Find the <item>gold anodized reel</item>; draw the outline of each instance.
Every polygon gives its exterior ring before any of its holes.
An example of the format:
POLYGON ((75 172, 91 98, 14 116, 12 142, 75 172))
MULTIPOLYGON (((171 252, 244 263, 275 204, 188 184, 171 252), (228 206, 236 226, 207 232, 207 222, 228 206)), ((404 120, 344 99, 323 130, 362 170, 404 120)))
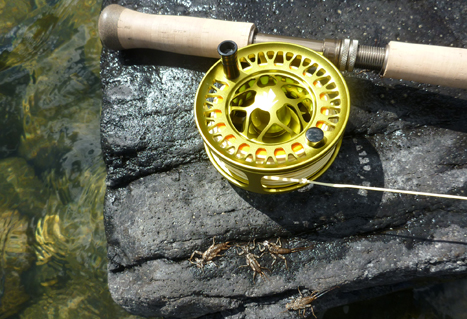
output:
POLYGON ((239 72, 239 76, 231 81, 225 76, 221 59, 207 72, 198 89, 195 101, 195 118, 197 126, 204 141, 207 154, 218 171, 232 183, 244 189, 259 193, 273 193, 290 191, 305 185, 300 183, 287 181, 288 178, 301 179, 316 179, 330 166, 337 154, 349 115, 349 95, 347 86, 341 74, 332 63, 316 52, 301 46, 284 43, 262 43, 245 47, 237 51, 239 72))

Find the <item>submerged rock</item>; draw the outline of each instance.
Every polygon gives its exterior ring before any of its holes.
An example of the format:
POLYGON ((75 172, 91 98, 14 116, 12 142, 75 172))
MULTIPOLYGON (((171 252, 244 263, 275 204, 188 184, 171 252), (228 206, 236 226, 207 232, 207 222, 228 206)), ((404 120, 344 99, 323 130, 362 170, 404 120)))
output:
POLYGON ((89 277, 83 276, 74 279, 67 283, 67 287, 59 289, 48 289, 44 295, 35 303, 26 309, 20 314, 20 318, 24 319, 45 317, 66 318, 118 318, 135 319, 138 317, 126 313, 113 302, 106 291, 106 286, 104 282, 100 282, 93 280, 89 280, 89 277))
POLYGON ((15 67, 8 70, 3 71, 3 77, 0 81, 0 154, 0 158, 8 157, 15 153, 19 147, 21 139, 21 135, 23 130, 23 122, 20 115, 22 110, 20 109, 22 93, 25 91, 26 87, 30 80, 30 76, 26 70, 20 67, 15 67))
POLYGON ((0 254, 1 258, 0 265, 0 318, 7 318, 20 310, 22 304, 29 300, 29 296, 26 291, 21 280, 20 275, 30 267, 34 258, 33 251, 28 238, 28 219, 22 216, 16 211, 6 210, 0 207, 0 228, 2 231, 0 234, 0 254))
POLYGON ((34 169, 22 158, 11 157, 0 161, 0 208, 19 210, 20 212, 32 217, 37 217, 42 215, 45 204, 49 194, 48 190, 44 186, 42 182, 36 177, 34 169))
POLYGON ((63 180, 63 185, 53 185, 62 187, 56 188, 56 193, 63 189, 68 189, 68 184, 73 183, 81 190, 81 194, 73 194, 78 197, 65 205, 62 203, 67 196, 61 196, 61 201, 54 195, 50 196, 45 214, 38 220, 35 232, 37 265, 41 266, 49 263, 59 265, 66 264, 67 274, 75 276, 85 273, 99 277, 105 275, 105 238, 102 219, 103 201, 105 190, 105 169, 101 162, 96 162, 93 166, 82 172, 76 180, 63 180))
MULTIPOLYGON (((467 274, 466 202, 438 198, 319 187, 308 187, 288 194, 264 195, 247 192, 228 183, 208 161, 194 123, 192 108, 197 85, 214 60, 145 50, 118 52, 104 49, 101 61, 101 73, 104 93, 101 123, 102 145, 108 172, 104 214, 109 256, 109 287, 115 301, 133 314, 171 318, 288 318, 285 305, 300 296, 297 287, 305 294, 339 286, 313 303, 317 311, 406 288, 421 280, 428 281, 447 276, 459 276, 467 274), (274 241, 281 236, 284 248, 310 247, 305 250, 286 255, 288 270, 280 257, 272 267, 273 258, 268 253, 258 259, 267 278, 257 275, 254 281, 252 270, 245 266, 245 257, 234 246, 216 258, 201 269, 190 263, 189 258, 195 250, 203 252, 210 247, 214 236, 217 243, 228 242, 233 245, 274 241)), ((351 96, 351 114, 340 153, 319 181, 466 195, 467 129, 467 115, 465 110, 466 91, 384 79, 364 72, 345 75, 351 96)), ((401 11, 395 3, 361 2, 357 5, 329 0, 313 7, 306 1, 256 3, 213 1, 208 2, 124 1, 104 1, 104 6, 114 2, 148 13, 175 14, 254 22, 262 32, 319 39, 352 37, 367 45, 384 44, 397 38, 413 42, 428 43, 446 45, 463 46, 467 41, 463 29, 449 8, 439 7, 449 22, 418 28, 422 16, 434 14, 435 1, 424 2, 423 9, 410 3, 401 11)), ((454 2, 451 9, 467 8, 463 2, 454 2)), ((258 244, 252 252, 261 255, 258 244)))

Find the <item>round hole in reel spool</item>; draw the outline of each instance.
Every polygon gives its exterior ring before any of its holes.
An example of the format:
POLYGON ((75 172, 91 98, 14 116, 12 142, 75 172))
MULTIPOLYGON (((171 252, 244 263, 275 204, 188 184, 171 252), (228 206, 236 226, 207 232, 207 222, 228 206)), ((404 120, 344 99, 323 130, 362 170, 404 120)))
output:
POLYGON ((290 191, 305 185, 284 180, 289 178, 298 179, 304 178, 312 180, 317 178, 326 171, 337 155, 349 114, 349 95, 347 86, 341 74, 334 65, 321 55, 307 48, 287 43, 262 43, 245 47, 237 51, 239 74, 235 79, 227 79, 220 60, 207 72, 200 85, 196 96, 194 113, 197 126, 205 144, 206 151, 211 161, 218 171, 232 183, 244 189, 259 193, 273 193, 290 191), (318 140, 310 140, 310 136, 320 136, 318 140))

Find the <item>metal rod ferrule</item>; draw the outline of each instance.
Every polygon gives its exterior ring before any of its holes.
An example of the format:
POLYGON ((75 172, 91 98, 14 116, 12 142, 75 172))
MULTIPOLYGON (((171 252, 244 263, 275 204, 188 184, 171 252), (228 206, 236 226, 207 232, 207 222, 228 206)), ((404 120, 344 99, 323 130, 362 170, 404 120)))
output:
POLYGON ((355 65, 355 67, 359 68, 370 69, 380 71, 384 68, 384 64, 386 55, 386 48, 382 47, 376 47, 363 45, 359 45, 355 65))
POLYGON ((380 72, 384 67, 385 59, 387 50, 383 47, 376 47, 363 45, 359 45, 357 40, 346 39, 342 40, 335 39, 313 40, 293 37, 258 33, 253 37, 253 43, 276 42, 286 42, 300 45, 311 49, 318 52, 323 52, 323 55, 331 61, 340 71, 351 71, 355 68, 371 69, 380 72))

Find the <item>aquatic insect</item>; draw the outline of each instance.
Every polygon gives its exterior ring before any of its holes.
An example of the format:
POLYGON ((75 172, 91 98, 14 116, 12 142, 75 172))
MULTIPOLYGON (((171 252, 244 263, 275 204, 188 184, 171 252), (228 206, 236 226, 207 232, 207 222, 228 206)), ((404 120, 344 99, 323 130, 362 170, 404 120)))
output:
POLYGON ((254 247, 250 248, 249 244, 242 246, 236 246, 241 248, 242 252, 237 252, 238 255, 245 255, 246 263, 246 265, 243 265, 238 268, 249 267, 253 270, 253 283, 255 280, 256 275, 258 272, 262 278, 267 279, 266 275, 263 271, 263 269, 270 271, 269 269, 260 265, 257 259, 258 259, 263 255, 259 256, 258 256, 250 252, 250 249, 254 251, 255 245, 256 247, 255 240, 253 240, 253 246, 254 247))
POLYGON ((289 310, 298 311, 299 317, 300 315, 300 311, 302 311, 303 318, 305 315, 306 308, 310 308, 314 317, 317 318, 314 312, 313 307, 311 304, 312 302, 325 294, 330 291, 336 288, 337 287, 332 287, 321 292, 317 291, 313 291, 310 296, 306 296, 305 298, 298 287, 298 290, 301 296, 286 304, 286 311, 289 310))
POLYGON ((263 246, 262 250, 259 246, 259 250, 262 252, 267 249, 273 259, 274 259, 271 265, 272 266, 274 265, 277 260, 277 256, 278 257, 284 260, 286 268, 288 269, 287 261, 284 255, 284 254, 288 254, 304 250, 310 249, 313 247, 311 246, 305 247, 291 248, 293 249, 287 248, 283 248, 279 237, 276 242, 275 244, 267 240, 263 241, 262 246, 263 244, 263 246))
POLYGON ((216 257, 221 257, 220 253, 224 250, 226 250, 232 246, 227 242, 223 243, 215 244, 215 237, 214 235, 212 244, 204 253, 199 251, 194 251, 189 259, 190 263, 194 264, 199 268, 204 268, 205 264, 212 263, 217 267, 217 266, 212 260, 216 257), (197 254, 201 255, 201 258, 195 258, 195 261, 192 260, 195 254, 197 254))

